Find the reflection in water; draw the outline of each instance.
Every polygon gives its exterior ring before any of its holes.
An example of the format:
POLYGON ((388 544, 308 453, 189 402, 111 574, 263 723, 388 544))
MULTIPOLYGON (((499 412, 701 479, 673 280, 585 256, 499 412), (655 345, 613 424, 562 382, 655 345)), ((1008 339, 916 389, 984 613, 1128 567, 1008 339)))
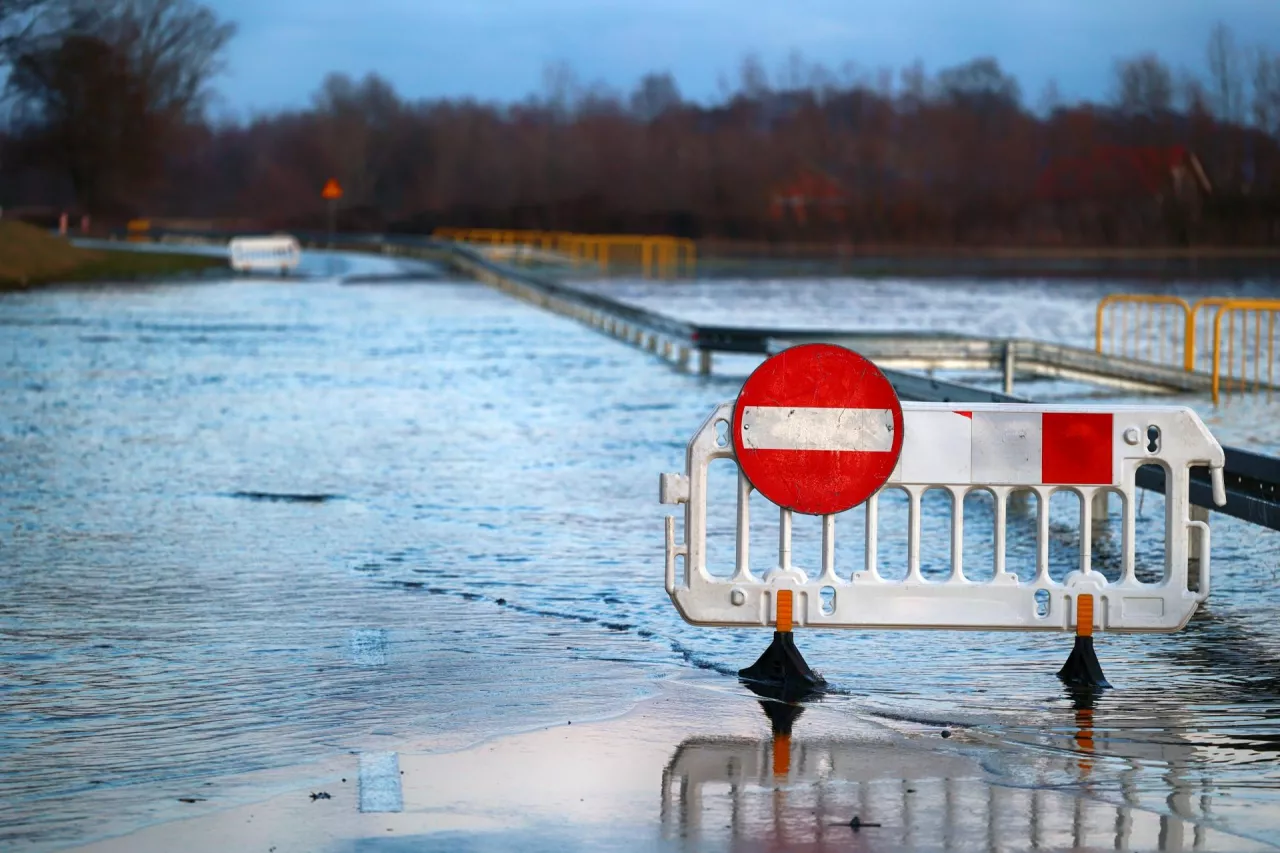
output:
POLYGON ((1074 693, 1072 747, 1050 760, 1073 773, 1075 784, 1052 786, 1021 785, 983 773, 946 750, 913 752, 899 744, 798 734, 803 707, 771 700, 759 702, 774 731, 769 738, 690 737, 677 746, 663 773, 661 818, 663 839, 690 851, 727 842, 735 849, 848 849, 851 833, 866 834, 865 843, 877 849, 956 849, 1101 848, 1162 850, 1239 849, 1250 841, 1213 830, 1208 795, 1211 783, 1190 763, 1196 748, 1165 729, 1171 739, 1158 745, 1101 737, 1095 733, 1095 694, 1074 693), (1139 791, 1139 766, 1156 760, 1168 768, 1162 779, 1167 813, 1140 807, 1151 791, 1139 791), (1120 765, 1116 784, 1093 784, 1097 761, 1120 765))

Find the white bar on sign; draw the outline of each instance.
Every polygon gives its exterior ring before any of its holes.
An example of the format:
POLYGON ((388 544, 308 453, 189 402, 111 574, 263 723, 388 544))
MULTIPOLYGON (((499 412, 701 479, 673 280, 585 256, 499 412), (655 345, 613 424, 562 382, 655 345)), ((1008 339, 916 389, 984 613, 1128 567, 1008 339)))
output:
POLYGON ((364 753, 360 755, 359 766, 359 800, 361 812, 372 813, 401 812, 403 808, 403 799, 397 752, 384 752, 382 753, 364 753))
POLYGON ((893 412, 887 409, 820 408, 745 406, 742 418, 742 441, 747 450, 789 450, 890 452, 893 445, 893 412))
POLYGON ((973 411, 972 474, 974 483, 1003 484, 1039 484, 1042 476, 1042 415, 1038 412, 993 412, 973 411))
POLYGON ((953 411, 904 411, 904 432, 902 452, 890 482, 910 484, 969 484, 972 480, 971 454, 973 423, 971 418, 953 411))

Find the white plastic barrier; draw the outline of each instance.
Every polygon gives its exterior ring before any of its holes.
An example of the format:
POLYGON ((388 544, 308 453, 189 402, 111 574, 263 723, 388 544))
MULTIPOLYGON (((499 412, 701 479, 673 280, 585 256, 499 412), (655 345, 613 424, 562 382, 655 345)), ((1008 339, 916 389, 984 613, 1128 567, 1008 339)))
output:
POLYGON ((761 578, 751 572, 748 559, 750 482, 739 473, 737 504, 735 572, 729 578, 712 577, 706 566, 707 476, 710 461, 734 457, 733 442, 717 438, 733 421, 733 403, 724 403, 707 419, 688 445, 686 474, 661 474, 660 499, 664 504, 684 504, 684 543, 676 543, 674 516, 666 519, 666 590, 685 619, 698 625, 765 626, 778 624, 778 593, 790 589, 795 624, 821 627, 1055 630, 1075 629, 1074 603, 1080 595, 1094 595, 1094 627, 1100 630, 1143 632, 1181 629, 1209 593, 1209 525, 1189 518, 1189 467, 1209 466, 1215 503, 1225 504, 1224 452, 1194 412, 1184 407, 1097 407, 989 404, 903 403, 904 443, 898 465, 884 488, 901 488, 909 497, 907 576, 902 580, 885 579, 878 570, 878 492, 866 502, 865 558, 861 570, 838 572, 835 563, 835 516, 823 516, 821 564, 813 575, 791 563, 791 511, 780 508, 778 563, 761 578), (1163 467, 1166 477, 1165 571, 1160 581, 1146 584, 1135 577, 1135 473, 1149 463, 1163 467), (944 580, 927 580, 920 572, 921 501, 926 490, 946 490, 952 498, 950 575, 944 580), (1005 568, 1006 512, 1010 493, 1028 490, 1038 495, 1037 562, 1035 579, 1023 581, 1005 568), (977 582, 967 577, 963 563, 964 495, 982 488, 995 497, 994 565, 985 569, 989 579, 977 582), (1080 564, 1059 583, 1049 575, 1049 497, 1065 489, 1080 494, 1080 564), (1094 495, 1116 493, 1122 498, 1122 569, 1115 583, 1093 569, 1090 536, 1094 495), (1199 584, 1189 585, 1188 545, 1192 530, 1198 531, 1199 584), (677 577, 677 560, 684 560, 683 577, 677 577))
POLYGON ((244 272, 266 272, 283 273, 291 271, 297 267, 301 260, 301 248, 297 240, 289 235, 275 235, 267 237, 235 237, 228 245, 231 265, 234 270, 244 272))

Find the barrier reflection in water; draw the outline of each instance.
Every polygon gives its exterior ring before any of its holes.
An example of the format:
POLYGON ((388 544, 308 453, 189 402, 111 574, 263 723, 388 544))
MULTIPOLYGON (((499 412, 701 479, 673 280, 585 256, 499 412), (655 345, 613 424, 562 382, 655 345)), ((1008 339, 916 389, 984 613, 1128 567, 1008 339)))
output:
POLYGON ((1250 846, 1249 840, 1215 832, 1209 825, 1209 782, 1191 771, 1194 746, 1166 730, 1158 741, 1142 743, 1095 732, 1092 696, 1076 696, 1073 730, 1062 730, 1043 753, 1042 779, 1065 772, 1071 781, 1033 783, 984 775, 963 751, 904 750, 899 742, 797 736, 801 706, 761 701, 775 731, 771 739, 692 737, 678 745, 663 773, 661 819, 663 838, 693 851, 704 845, 746 849, 848 849, 853 832, 864 836, 862 846, 874 849, 1057 849, 1104 848, 1172 851, 1250 846), (1106 779, 1095 779, 1096 763, 1107 763, 1106 779), (1152 765, 1165 768, 1164 774, 1151 774, 1152 765))

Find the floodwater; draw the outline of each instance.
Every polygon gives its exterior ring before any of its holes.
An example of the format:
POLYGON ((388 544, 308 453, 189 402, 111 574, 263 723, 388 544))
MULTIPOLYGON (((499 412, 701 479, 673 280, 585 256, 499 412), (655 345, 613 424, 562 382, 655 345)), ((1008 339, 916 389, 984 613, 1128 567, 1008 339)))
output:
MULTIPOLYGON (((695 628, 682 622, 662 590, 662 525, 656 475, 682 469, 684 444, 716 403, 733 397, 751 362, 734 361, 709 380, 682 374, 650 356, 470 282, 350 284, 324 278, 302 282, 255 280, 48 291, 0 296, 0 811, 0 848, 51 850, 183 815, 176 799, 218 789, 224 803, 257 799, 272 791, 220 788, 218 780, 413 741, 452 751, 503 733, 620 714, 674 677, 739 691, 731 674, 763 650, 766 632, 695 628)), ((1061 791, 1187 819, 1261 842, 1274 841, 1280 804, 1280 535, 1215 516, 1213 598, 1183 633, 1098 638, 1111 690, 1089 711, 1091 774, 1085 783, 1061 759, 1081 752, 1080 711, 1053 675, 1069 650, 1069 637, 1031 634, 805 632, 799 645, 835 688, 822 713, 889 726, 952 725, 971 735, 936 749, 962 755, 1011 788, 1061 791)), ((971 329, 1075 341, 1091 333, 1093 299, 1109 286, 815 281, 616 286, 630 299, 676 314, 743 324, 971 329)), ((1277 409, 1256 402, 1215 416, 1224 442, 1274 446, 1277 409)), ((1144 496, 1139 571, 1156 572, 1161 496, 1144 496)), ((838 522, 838 561, 846 572, 859 551, 856 512, 838 522)), ((730 505, 712 508, 712 551, 731 554, 730 505)), ((818 524, 796 521, 796 564, 816 561, 818 524)), ((1067 510, 1056 518, 1055 560, 1065 566, 1077 533, 1067 510)), ((732 472, 716 472, 718 495, 731 494, 732 472)), ((1105 530, 1096 552, 1116 547, 1105 530)))

